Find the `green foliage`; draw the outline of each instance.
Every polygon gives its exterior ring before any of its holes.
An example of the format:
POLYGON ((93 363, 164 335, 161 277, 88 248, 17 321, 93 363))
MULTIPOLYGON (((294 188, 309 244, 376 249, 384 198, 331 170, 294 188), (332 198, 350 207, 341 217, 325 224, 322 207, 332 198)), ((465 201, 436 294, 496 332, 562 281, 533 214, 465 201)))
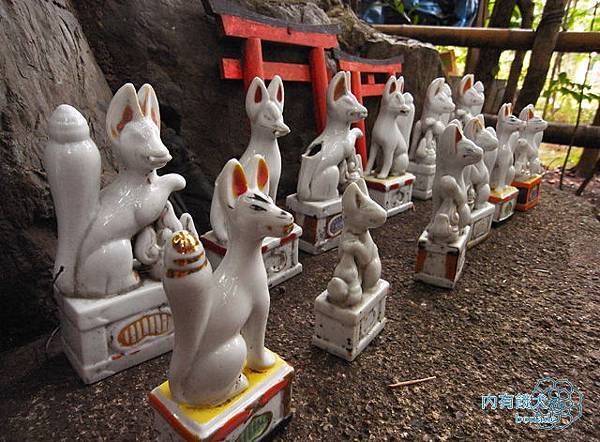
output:
POLYGON ((556 78, 551 80, 548 86, 542 95, 547 98, 551 96, 554 93, 558 92, 564 96, 573 98, 579 103, 587 100, 591 102, 595 100, 600 100, 600 94, 592 92, 592 85, 585 83, 578 83, 569 79, 567 72, 561 72, 556 78))

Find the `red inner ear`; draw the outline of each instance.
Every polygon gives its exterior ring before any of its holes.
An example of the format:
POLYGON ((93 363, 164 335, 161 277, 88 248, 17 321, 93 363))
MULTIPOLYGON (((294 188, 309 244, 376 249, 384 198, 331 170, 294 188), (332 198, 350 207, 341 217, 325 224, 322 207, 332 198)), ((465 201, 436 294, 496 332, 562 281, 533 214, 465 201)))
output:
POLYGON ((528 118, 530 119, 534 117, 533 111, 530 108, 528 111, 528 118))
POLYGON ((144 96, 143 102, 141 104, 141 109, 143 114, 146 115, 147 103, 148 99, 148 95, 147 92, 144 96))
POLYGON ((340 76, 335 87, 334 92, 334 100, 337 100, 346 93, 345 76, 340 76))
POLYGON ((359 208, 361 207, 362 199, 360 194, 358 192, 355 196, 355 204, 357 208, 359 208))
POLYGON ((455 143, 458 143, 461 139, 462 141, 462 135, 459 129, 455 129, 455 143))
POLYGON ((255 103, 258 103, 262 101, 263 97, 262 91, 261 87, 257 87, 255 92, 255 96, 254 97, 255 103))
POLYGON ((389 92, 390 94, 396 91, 396 82, 392 82, 391 86, 390 87, 389 92))
POLYGON ((504 111, 504 115, 507 116, 510 114, 509 107, 510 106, 505 106, 504 111))
POLYGON ((403 93, 404 87, 404 82, 399 82, 400 86, 399 88, 401 93, 403 93))
POLYGON ((465 92, 471 88, 472 86, 472 82, 471 77, 468 77, 463 88, 463 92, 465 92))
POLYGON ((259 161, 258 165, 257 176, 257 182, 259 189, 263 190, 267 184, 269 179, 269 173, 268 166, 265 160, 261 158, 259 161))
POLYGON ((278 102, 281 102, 283 98, 283 93, 282 88, 280 85, 278 88, 276 97, 278 102))
POLYGON ((127 123, 129 123, 133 118, 133 113, 132 108, 128 105, 124 108, 123 112, 122 117, 120 121, 117 125, 116 128, 118 132, 121 132, 127 123))
POLYGON ((232 179, 232 189, 234 197, 238 197, 243 194, 247 192, 248 189, 246 177, 243 168, 238 163, 234 168, 232 179))

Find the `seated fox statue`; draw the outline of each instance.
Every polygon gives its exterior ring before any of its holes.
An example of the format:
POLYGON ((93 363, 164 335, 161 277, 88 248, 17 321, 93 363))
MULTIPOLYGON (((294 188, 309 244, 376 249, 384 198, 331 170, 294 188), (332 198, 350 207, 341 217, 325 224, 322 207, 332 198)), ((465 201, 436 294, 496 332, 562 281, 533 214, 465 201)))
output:
POLYGON ((483 83, 479 81, 475 82, 473 74, 467 74, 459 81, 454 91, 454 100, 456 107, 454 114, 454 118, 458 119, 464 127, 470 119, 480 114, 481 114, 485 99, 483 83))
POLYGON ((328 299, 332 303, 343 306, 354 306, 362 300, 363 293, 368 292, 376 287, 381 275, 381 263, 376 245, 370 236, 369 229, 378 227, 384 224, 387 218, 386 211, 369 197, 368 189, 362 178, 348 185, 342 197, 342 201, 344 224, 339 247, 339 262, 335 269, 334 274, 327 287, 328 299))
POLYGON ((256 154, 248 169, 254 172, 248 176, 240 163, 234 159, 229 160, 217 179, 217 191, 215 195, 226 209, 229 243, 226 254, 214 274, 197 235, 186 230, 175 231, 165 247, 163 284, 172 312, 176 329, 174 348, 168 377, 171 392, 175 401, 195 406, 217 406, 248 388, 248 381, 242 372, 245 362, 251 370, 262 371, 275 364, 275 357, 264 348, 264 341, 270 301, 267 283, 267 275, 261 253, 262 242, 265 237, 285 237, 293 228, 293 216, 276 206, 268 194, 269 170, 264 158, 256 154))
POLYGON ((409 135, 402 134, 402 122, 397 121, 401 118, 413 120, 415 109, 412 97, 408 92, 404 93, 404 81, 403 77, 390 76, 385 86, 381 101, 379 113, 372 131, 371 142, 371 147, 365 172, 368 175, 376 169, 378 178, 385 179, 390 175, 397 176, 403 175, 406 171, 409 163, 408 154, 408 143, 409 135))
POLYGON ((483 158, 483 152, 481 148, 464 136, 460 127, 456 122, 450 122, 441 135, 436 158, 436 173, 434 181, 432 198, 433 206, 433 219, 427 227, 428 237, 431 241, 440 244, 448 244, 456 241, 463 232, 465 227, 471 223, 471 212, 468 204, 466 184, 464 177, 464 170, 467 166, 478 163, 483 158))
POLYGON ((308 147, 302 156, 297 189, 297 196, 300 201, 312 202, 333 200, 339 197, 339 187, 345 185, 349 179, 356 175, 356 171, 348 167, 350 163, 357 167, 361 161, 356 159, 355 145, 356 139, 364 136, 359 128, 350 128, 351 124, 367 117, 367 109, 361 105, 351 91, 350 86, 350 73, 341 71, 336 74, 329 83, 327 94, 327 123, 324 130, 308 147))
POLYGON ((539 147, 544 131, 547 127, 548 123, 540 117, 535 115, 535 107, 531 104, 522 109, 519 115, 519 119, 525 123, 525 127, 519 131, 517 146, 514 150, 514 156, 515 178, 522 181, 527 179, 542 172, 542 168, 539 159, 539 147))
MULTIPOLYGON (((137 94, 133 84, 127 83, 118 90, 110 103, 106 119, 106 127, 115 155, 119 161, 119 173, 111 183, 101 189, 101 163, 98 148, 90 137, 89 128, 85 118, 73 107, 63 104, 54 111, 49 122, 49 142, 45 150, 44 163, 56 211, 58 230, 58 244, 54 270, 55 286, 62 295, 71 297, 92 298, 105 298, 131 291, 142 283, 133 266, 134 260, 132 238, 146 227, 154 224, 164 212, 170 194, 185 187, 185 179, 177 174, 158 175, 156 170, 165 166, 172 158, 160 137, 160 117, 158 100, 152 87, 148 84, 143 85, 137 94)), ((139 251, 148 247, 138 247, 139 251)))

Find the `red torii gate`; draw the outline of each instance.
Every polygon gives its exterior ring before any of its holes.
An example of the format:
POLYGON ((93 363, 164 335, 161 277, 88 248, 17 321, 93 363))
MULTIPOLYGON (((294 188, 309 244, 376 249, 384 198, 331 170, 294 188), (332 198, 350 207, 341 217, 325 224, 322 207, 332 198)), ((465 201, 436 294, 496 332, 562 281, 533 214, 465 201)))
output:
MULTIPOLYGON (((389 76, 400 74, 402 71, 403 56, 399 56, 383 60, 377 59, 368 59, 354 56, 346 53, 338 49, 334 49, 333 52, 338 64, 339 70, 351 71, 351 88, 358 101, 362 104, 364 97, 377 96, 382 96, 385 86, 385 82, 389 76), (375 74, 385 74, 385 81, 382 83, 377 83, 375 74), (362 75, 366 73, 364 80, 362 75)), ((366 132, 364 119, 353 125, 362 130, 364 136, 356 141, 356 150, 361 156, 364 166, 367 160, 366 132)))
POLYGON ((326 93, 329 79, 325 59, 325 50, 338 46, 337 37, 340 28, 336 25, 318 25, 290 24, 285 21, 269 18, 242 8, 237 4, 227 0, 209 0, 211 11, 219 16, 224 36, 244 39, 241 59, 223 58, 220 62, 221 76, 225 79, 243 80, 246 90, 254 77, 271 80, 277 74, 285 81, 308 82, 312 84, 317 132, 324 130, 326 120, 326 93), (263 61, 262 41, 301 46, 310 48, 307 64, 280 62, 267 62, 263 61))

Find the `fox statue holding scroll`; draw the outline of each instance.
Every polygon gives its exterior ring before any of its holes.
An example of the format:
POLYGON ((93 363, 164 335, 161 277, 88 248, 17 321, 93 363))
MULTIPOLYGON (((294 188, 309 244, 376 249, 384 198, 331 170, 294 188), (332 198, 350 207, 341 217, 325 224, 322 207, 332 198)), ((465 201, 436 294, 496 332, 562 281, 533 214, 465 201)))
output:
POLYGON ((106 128, 114 151, 119 161, 119 173, 113 181, 102 189, 100 183, 101 167, 99 150, 90 137, 88 124, 83 116, 74 108, 68 105, 61 105, 52 114, 49 124, 49 142, 45 151, 44 163, 56 211, 58 230, 58 245, 54 271, 55 285, 58 291, 65 296, 88 298, 104 298, 128 292, 141 284, 140 277, 133 269, 133 257, 132 238, 144 228, 155 223, 164 211, 170 194, 185 187, 185 179, 177 174, 158 175, 156 170, 165 166, 172 158, 160 137, 160 116, 158 100, 152 86, 144 84, 136 94, 133 84, 127 83, 117 91, 110 104, 106 119, 106 128))
POLYGON ((252 175, 247 176, 244 167, 235 159, 230 160, 217 178, 215 195, 226 209, 229 244, 226 254, 214 274, 197 235, 184 230, 176 232, 166 246, 163 283, 172 311, 176 328, 174 348, 169 371, 170 390, 176 402, 199 406, 217 406, 248 388, 248 380, 242 372, 245 362, 251 370, 262 371, 275 364, 275 357, 264 348, 264 341, 270 301, 267 283, 267 275, 261 253, 262 240, 267 236, 280 238, 289 234, 293 227, 293 216, 276 206, 267 193, 269 177, 268 165, 262 156, 256 155, 247 169, 252 175))

